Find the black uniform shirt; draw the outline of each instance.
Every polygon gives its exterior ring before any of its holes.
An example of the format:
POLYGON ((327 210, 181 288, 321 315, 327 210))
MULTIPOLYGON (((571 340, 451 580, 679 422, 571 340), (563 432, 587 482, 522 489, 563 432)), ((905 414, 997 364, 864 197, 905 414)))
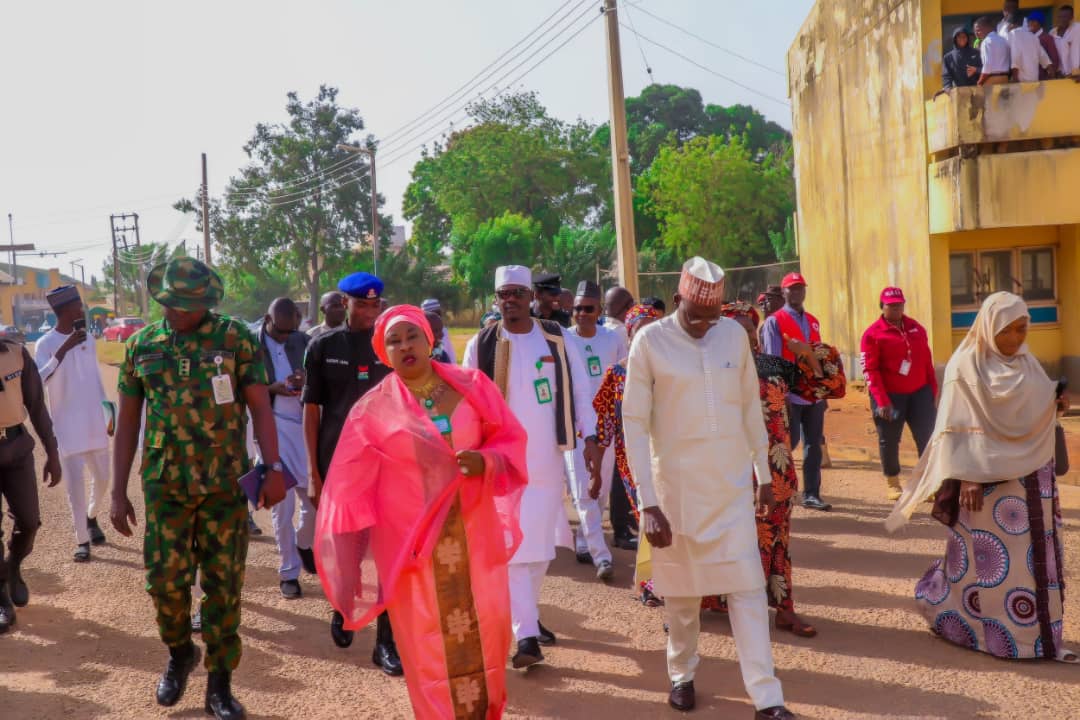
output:
POLYGON ((322 335, 314 339, 308 347, 304 362, 306 380, 301 396, 302 403, 321 405, 322 411, 318 442, 318 465, 320 473, 325 478, 338 440, 349 412, 356 401, 391 373, 392 369, 379 361, 372 346, 373 330, 351 332, 347 330, 322 335))

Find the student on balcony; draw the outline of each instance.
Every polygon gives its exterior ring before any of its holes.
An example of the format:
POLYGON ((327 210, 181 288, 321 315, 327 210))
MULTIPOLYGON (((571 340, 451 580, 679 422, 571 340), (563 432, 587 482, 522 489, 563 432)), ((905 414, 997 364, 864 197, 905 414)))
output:
POLYGON ((1007 40, 995 31, 993 20, 987 15, 976 20, 974 30, 980 42, 979 49, 981 55, 982 65, 981 73, 977 82, 979 86, 991 84, 1004 84, 1009 82, 1011 76, 1012 66, 1010 50, 1007 40))
POLYGON ((1026 27, 1022 13, 1014 12, 1008 17, 1008 24, 1009 30, 1006 36, 1009 48, 1011 60, 1011 77, 1014 82, 1037 82, 1040 78, 1040 71, 1045 70, 1049 71, 1051 67, 1051 59, 1043 48, 1038 38, 1026 27))
POLYGON ((1056 12, 1056 27, 1049 33, 1054 37, 1060 58, 1060 74, 1065 77, 1074 74, 1080 67, 1080 24, 1074 20, 1074 11, 1072 5, 1063 5, 1056 12))
POLYGON ((945 91, 957 87, 973 86, 978 82, 982 61, 979 51, 972 47, 970 34, 965 27, 957 27, 952 34, 953 49, 947 53, 943 59, 942 72, 942 86, 945 91))
POLYGON ((1051 61, 1050 67, 1040 68, 1039 80, 1047 80, 1059 76, 1062 67, 1056 39, 1044 30, 1045 16, 1041 11, 1031 11, 1027 17, 1027 28, 1038 40, 1042 48, 1051 61))

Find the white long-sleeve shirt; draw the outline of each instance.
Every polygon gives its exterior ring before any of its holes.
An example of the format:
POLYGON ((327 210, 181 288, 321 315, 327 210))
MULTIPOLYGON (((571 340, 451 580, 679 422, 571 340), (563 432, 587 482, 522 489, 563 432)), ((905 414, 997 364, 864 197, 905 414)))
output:
POLYGON ((1068 75, 1080 69, 1080 22, 1074 21, 1065 32, 1061 33, 1057 27, 1053 28, 1050 32, 1057 44, 1061 65, 1060 70, 1063 75, 1068 75))
POLYGON ((728 529, 744 521, 743 512, 753 514, 753 469, 765 484, 772 482, 768 462, 768 439, 761 405, 758 375, 745 330, 735 321, 723 319, 700 340, 688 336, 673 314, 640 330, 630 349, 626 385, 622 409, 627 455, 638 490, 640 508, 659 507, 671 523, 672 531, 702 541, 723 537, 728 529))
POLYGON ((1039 80, 1039 69, 1051 66, 1051 60, 1039 41, 1038 37, 1022 26, 1011 30, 1007 36, 1010 53, 1012 69, 1017 70, 1017 81, 1022 82, 1035 82, 1039 80))
POLYGON ((982 39, 979 49, 982 61, 981 74, 989 75, 1010 74, 1012 66, 1009 45, 1007 39, 996 32, 991 32, 982 39))
POLYGON ((96 340, 88 334, 86 341, 68 351, 61 362, 54 355, 69 337, 53 328, 37 341, 35 348, 35 362, 42 378, 60 454, 66 456, 108 448, 108 438, 102 402, 106 400, 96 353, 96 340))

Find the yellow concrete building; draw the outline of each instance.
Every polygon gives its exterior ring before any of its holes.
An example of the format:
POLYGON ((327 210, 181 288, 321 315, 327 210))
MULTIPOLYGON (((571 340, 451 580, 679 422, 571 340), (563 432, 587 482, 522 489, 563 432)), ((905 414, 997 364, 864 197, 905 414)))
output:
POLYGON ((78 284, 82 297, 88 301, 95 292, 90 286, 83 285, 60 273, 57 268, 43 269, 17 265, 13 278, 10 264, 1 264, 0 269, 0 325, 15 325, 27 333, 35 331, 49 318, 54 318, 45 296, 49 290, 63 284, 78 284))
MULTIPOLYGON (((908 294, 908 313, 929 328, 936 363, 944 364, 971 324, 982 298, 998 289, 1021 293, 1030 304, 1033 322, 1028 342, 1052 375, 1067 374, 1074 389, 1080 388, 1080 84, 1067 80, 961 88, 940 95, 942 57, 951 47, 951 30, 981 15, 1000 14, 1000 0, 817 0, 788 53, 789 90, 792 104, 798 207, 797 223, 802 269, 811 287, 807 307, 821 319, 825 339, 841 348, 854 376, 861 333, 877 318, 880 288, 897 284, 908 294)), ((1052 19, 1054 6, 1039 6, 1052 19)))

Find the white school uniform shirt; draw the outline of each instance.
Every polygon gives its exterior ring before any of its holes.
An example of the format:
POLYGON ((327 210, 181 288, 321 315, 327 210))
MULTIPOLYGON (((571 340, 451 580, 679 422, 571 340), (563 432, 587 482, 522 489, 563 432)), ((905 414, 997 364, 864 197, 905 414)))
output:
POLYGON ((627 348, 626 344, 617 332, 602 325, 598 325, 595 336, 591 338, 582 337, 577 326, 569 328, 566 334, 567 338, 578 343, 578 349, 585 361, 591 395, 595 398, 608 368, 627 357, 627 348))
POLYGON ((1062 74, 1069 75, 1080 68, 1080 23, 1074 21, 1062 35, 1056 26, 1049 32, 1056 42, 1061 64, 1060 70, 1062 74))
POLYGON ((701 340, 689 337, 673 314, 640 330, 630 350, 623 406, 623 424, 628 458, 638 489, 640 508, 658 507, 669 520, 674 540, 669 548, 653 550, 653 569, 657 592, 676 598, 756 589, 765 585, 758 552, 752 475, 771 483, 768 461, 768 442, 756 369, 745 330, 734 320, 722 319, 701 340))
MULTIPOLYGON (((557 533, 564 492, 564 454, 559 448, 556 431, 555 401, 541 404, 537 399, 535 381, 545 377, 553 395, 557 391, 555 367, 553 363, 543 363, 538 371, 536 362, 550 354, 550 347, 536 322, 528 334, 512 334, 502 327, 500 336, 511 341, 510 365, 507 380, 506 403, 527 432, 526 460, 529 479, 522 496, 520 518, 523 540, 510 562, 514 564, 554 560, 557 533)), ((596 420, 584 360, 574 339, 563 337, 573 388, 573 397, 565 400, 574 403, 577 430, 583 437, 595 435, 596 420)), ((480 369, 476 335, 465 348, 463 367, 480 369)))
POLYGON ((1039 41, 1037 36, 1024 27, 1018 27, 1010 31, 1007 37, 1011 60, 1011 68, 1017 70, 1017 78, 1019 82, 1035 82, 1039 80, 1039 68, 1050 66, 1051 60, 1039 41))
POLYGON ((88 334, 86 341, 68 351, 60 363, 54 355, 69 337, 53 328, 37 341, 35 348, 35 362, 42 379, 60 455, 65 457, 91 451, 108 450, 107 428, 102 403, 106 398, 97 358, 95 338, 88 334))
POLYGON ((1012 68, 1010 51, 1007 39, 996 32, 991 32, 984 37, 979 48, 982 61, 981 74, 992 75, 1010 73, 1012 68))

